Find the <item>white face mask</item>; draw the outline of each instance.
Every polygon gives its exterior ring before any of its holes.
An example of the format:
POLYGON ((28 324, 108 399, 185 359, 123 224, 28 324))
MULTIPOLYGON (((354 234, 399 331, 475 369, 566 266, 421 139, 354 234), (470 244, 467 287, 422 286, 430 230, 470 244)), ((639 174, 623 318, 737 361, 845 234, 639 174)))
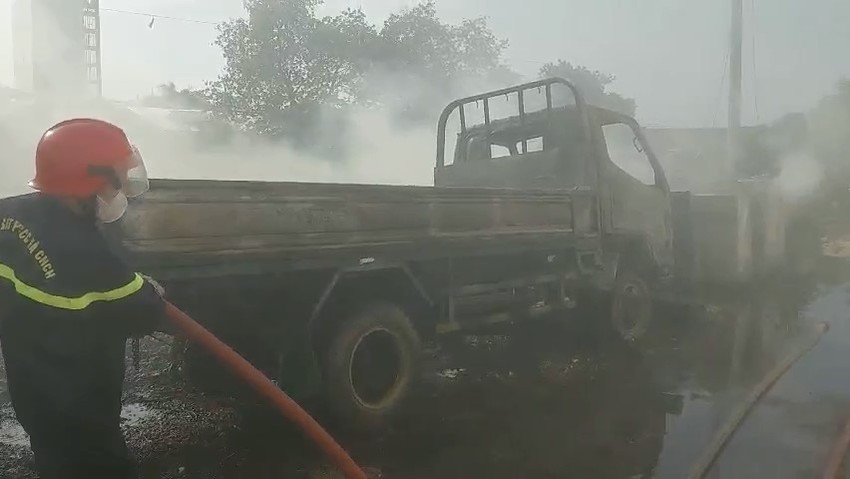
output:
POLYGON ((105 224, 114 222, 120 219, 126 211, 128 206, 128 200, 126 196, 123 192, 118 192, 112 199, 105 200, 98 195, 97 198, 97 209, 96 213, 98 220, 105 224))

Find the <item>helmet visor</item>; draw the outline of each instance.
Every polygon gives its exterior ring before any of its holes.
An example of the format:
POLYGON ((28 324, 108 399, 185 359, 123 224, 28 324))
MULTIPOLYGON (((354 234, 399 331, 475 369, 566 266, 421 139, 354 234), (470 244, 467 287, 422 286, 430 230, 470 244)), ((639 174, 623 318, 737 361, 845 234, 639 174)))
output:
POLYGON ((133 146, 126 177, 122 179, 121 190, 128 198, 135 198, 147 192, 150 188, 150 183, 148 177, 147 172, 143 158, 138 148, 133 146))

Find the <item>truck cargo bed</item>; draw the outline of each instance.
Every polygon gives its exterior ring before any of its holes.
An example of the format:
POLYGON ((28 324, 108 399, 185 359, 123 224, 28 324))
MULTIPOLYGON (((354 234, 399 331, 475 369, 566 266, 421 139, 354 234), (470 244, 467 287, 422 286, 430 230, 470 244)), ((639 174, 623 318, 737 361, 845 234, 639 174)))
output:
POLYGON ((122 224, 124 245, 139 267, 151 271, 210 268, 220 272, 220 268, 314 268, 326 262, 329 267, 344 262, 366 262, 476 254, 551 245, 563 248, 577 242, 598 241, 598 225, 593 194, 585 191, 524 191, 505 189, 410 187, 366 185, 177 180, 154 180, 150 191, 142 200, 132 205, 122 224))

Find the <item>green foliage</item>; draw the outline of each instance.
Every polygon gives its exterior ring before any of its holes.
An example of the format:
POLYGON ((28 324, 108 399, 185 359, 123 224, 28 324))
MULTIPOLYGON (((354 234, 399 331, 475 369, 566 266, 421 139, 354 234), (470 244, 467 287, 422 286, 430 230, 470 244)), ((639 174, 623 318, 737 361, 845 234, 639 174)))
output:
POLYGON ((448 82, 460 76, 471 75, 484 75, 500 66, 500 58, 503 51, 508 45, 507 41, 498 39, 489 28, 485 17, 464 20, 461 24, 456 26, 445 24, 438 18, 434 1, 430 1, 391 16, 386 21, 379 36, 385 43, 387 56, 380 60, 391 68, 414 72, 424 77, 436 81, 448 82))
POLYGON ((637 108, 634 99, 626 98, 616 93, 608 91, 609 85, 615 80, 614 76, 597 71, 593 71, 581 66, 574 65, 559 59, 556 63, 547 63, 540 69, 540 76, 545 78, 550 77, 562 77, 574 83, 583 94, 589 104, 619 112, 633 117, 637 108))
POLYGON ((226 62, 224 71, 218 79, 208 85, 207 96, 220 113, 240 126, 271 136, 277 136, 286 131, 296 131, 303 127, 302 117, 316 114, 317 104, 336 104, 352 92, 356 64, 341 53, 349 40, 344 30, 335 30, 315 17, 316 0, 251 0, 245 2, 248 19, 234 19, 219 26, 219 35, 215 43, 221 47, 226 62))
MULTIPOLYGON (((485 17, 467 19, 457 24, 444 23, 438 16, 434 0, 430 0, 390 15, 381 26, 373 25, 362 11, 349 9, 334 16, 317 17, 318 0, 243 0, 248 15, 219 24, 216 43, 221 49, 226 64, 219 77, 207 84, 203 92, 179 90, 172 84, 163 85, 146 103, 152 106, 210 109, 220 118, 243 130, 273 138, 283 138, 298 146, 325 149, 331 155, 340 155, 346 142, 346 116, 352 107, 380 107, 402 121, 432 124, 442 106, 454 98, 518 83, 522 78, 502 63, 502 55, 509 43, 493 34, 485 17)), ((590 103, 633 114, 635 103, 607 90, 614 77, 559 61, 545 65, 540 74, 566 76, 584 90, 590 103)))
POLYGON ((157 87, 155 93, 142 99, 141 103, 145 106, 159 108, 190 109, 209 109, 211 106, 202 92, 186 88, 180 89, 172 82, 168 82, 157 87))
POLYGON ((365 105, 382 104, 405 110, 426 111, 430 114, 435 106, 451 98, 458 80, 472 76, 483 77, 503 68, 500 64, 501 53, 508 44, 490 31, 484 18, 467 20, 458 25, 448 25, 438 19, 434 2, 430 1, 390 16, 380 30, 369 22, 361 10, 346 10, 338 15, 319 19, 316 15, 317 0, 246 0, 247 18, 231 20, 220 25, 216 44, 222 48, 226 66, 219 78, 207 85, 206 96, 219 114, 243 128, 268 136, 290 138, 313 144, 318 130, 343 112, 346 106, 357 103, 365 105))

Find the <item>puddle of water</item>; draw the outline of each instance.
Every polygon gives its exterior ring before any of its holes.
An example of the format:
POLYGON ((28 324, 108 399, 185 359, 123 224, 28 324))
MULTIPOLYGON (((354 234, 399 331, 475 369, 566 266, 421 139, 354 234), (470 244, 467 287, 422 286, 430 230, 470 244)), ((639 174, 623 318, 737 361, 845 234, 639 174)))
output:
POLYGON ((654 475, 657 478, 678 478, 687 477, 692 464, 699 459, 699 454, 713 431, 723 419, 730 408, 717 404, 708 397, 701 395, 682 395, 685 399, 682 410, 677 414, 669 415, 664 443, 659 458, 659 463, 654 475))
POLYGON ((717 464, 744 477, 756 473, 766 477, 815 477, 822 466, 823 456, 830 446, 850 409, 850 369, 847 365, 848 347, 850 343, 850 324, 847 320, 847 302, 850 298, 850 293, 843 287, 820 288, 816 298, 800 310, 799 322, 812 324, 823 321, 829 322, 831 327, 812 350, 801 358, 771 390, 760 405, 755 409, 729 445, 726 456, 717 464), (753 457, 776 458, 762 463, 753 457))
MULTIPOLYGON (((714 466, 714 477, 812 477, 817 471, 822 455, 828 448, 835 429, 850 408, 850 367, 846 367, 847 347, 850 343, 850 324, 845 320, 846 302, 850 295, 840 287, 818 289, 812 299, 788 302, 775 295, 751 299, 722 314, 734 329, 714 338, 709 334, 688 342, 686 349, 697 350, 701 343, 710 345, 710 355, 701 354, 687 368, 710 389, 709 394, 687 401, 681 414, 670 420, 655 478, 684 477, 693 462, 707 445, 719 427, 729 419, 729 415, 759 378, 795 349, 794 345, 811 334, 813 324, 828 320, 833 326, 814 348, 793 365, 753 408, 729 442, 714 466)), ((722 312, 713 308, 706 311, 713 315, 722 312)))
MULTIPOLYGON (((419 406, 419 421, 407 425, 409 436, 394 441, 399 450, 380 449, 372 459, 377 463, 400 460, 386 466, 402 478, 453 477, 629 477, 678 478, 687 476, 693 464, 748 391, 810 332, 813 324, 844 313, 850 292, 829 288, 810 295, 791 292, 757 292, 742 298, 720 298, 693 311, 687 320, 661 321, 657 340, 648 348, 579 340, 572 343, 555 332, 532 337, 520 348, 513 339, 504 344, 492 337, 466 337, 466 350, 454 351, 435 373, 446 380, 437 394, 419 406), (448 448, 434 445, 449 433, 455 438, 448 448), (516 381, 498 381, 515 370, 516 381), (406 450, 417 451, 408 457, 406 450)), ((811 414, 824 409, 824 398, 839 394, 850 400, 850 368, 842 357, 850 343, 850 321, 844 320, 846 328, 834 328, 815 351, 794 367, 765 399, 786 397, 789 387, 801 394, 793 398, 800 411, 778 410, 765 404, 757 406, 730 443, 713 471, 723 477, 790 477, 811 467, 827 444, 833 413, 811 414), (771 476, 748 475, 756 465, 770 462, 771 476)))
POLYGON ((122 421, 122 425, 130 427, 137 425, 146 418, 152 415, 155 412, 149 407, 140 403, 135 403, 133 404, 129 404, 122 407, 121 417, 122 421))
POLYGON ((445 379, 456 379, 465 373, 465 369, 461 368, 452 368, 446 369, 438 372, 438 376, 445 379))

